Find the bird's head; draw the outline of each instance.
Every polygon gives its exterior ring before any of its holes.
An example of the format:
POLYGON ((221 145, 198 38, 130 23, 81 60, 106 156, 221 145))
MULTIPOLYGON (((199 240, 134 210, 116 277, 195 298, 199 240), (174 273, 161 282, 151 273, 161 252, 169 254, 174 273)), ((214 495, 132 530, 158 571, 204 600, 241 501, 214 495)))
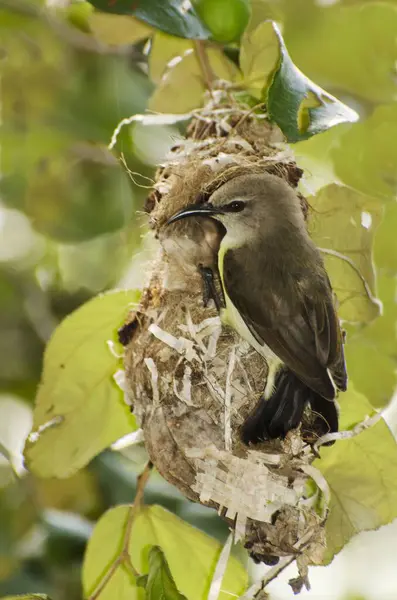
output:
POLYGON ((192 216, 200 216, 212 218, 222 223, 227 232, 247 240, 254 231, 267 225, 269 228, 278 221, 285 219, 291 222, 296 221, 303 224, 303 216, 301 211, 298 197, 287 183, 280 178, 269 174, 250 174, 237 177, 228 181, 215 191, 209 198, 208 202, 192 204, 179 211, 168 220, 167 225, 192 216))

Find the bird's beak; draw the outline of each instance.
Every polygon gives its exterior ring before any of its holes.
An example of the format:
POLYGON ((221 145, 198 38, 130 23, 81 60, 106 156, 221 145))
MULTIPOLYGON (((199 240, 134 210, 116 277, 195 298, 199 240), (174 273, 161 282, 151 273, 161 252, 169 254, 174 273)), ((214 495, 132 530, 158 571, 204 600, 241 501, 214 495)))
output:
POLYGON ((215 215, 222 214, 222 210, 213 206, 213 205, 208 202, 204 204, 193 204, 189 205, 176 213, 167 221, 166 225, 170 224, 185 218, 193 216, 214 217, 215 215))

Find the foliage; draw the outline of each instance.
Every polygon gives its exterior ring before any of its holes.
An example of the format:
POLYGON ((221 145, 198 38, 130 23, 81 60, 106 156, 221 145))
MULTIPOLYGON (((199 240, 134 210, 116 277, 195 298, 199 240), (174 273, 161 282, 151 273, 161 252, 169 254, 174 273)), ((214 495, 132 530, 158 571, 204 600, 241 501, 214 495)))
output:
MULTIPOLYGON (((157 505, 143 508, 135 513, 123 561, 119 558, 131 507, 121 505, 106 511, 114 502, 131 502, 135 489, 134 477, 139 468, 125 467, 124 459, 104 454, 85 467, 99 453, 136 426, 114 377, 121 365, 115 333, 139 295, 133 292, 112 292, 92 299, 96 294, 120 286, 134 289, 143 283, 139 252, 130 267, 132 252, 145 248, 136 211, 141 210, 156 164, 183 129, 183 121, 172 116, 150 127, 138 121, 120 131, 112 154, 107 147, 118 121, 146 110, 184 115, 203 105, 205 89, 215 77, 231 82, 230 93, 243 98, 252 109, 267 114, 283 131, 305 173, 302 190, 312 206, 311 233, 324 254, 347 332, 346 352, 350 381, 349 391, 340 396, 342 426, 349 429, 390 402, 396 383, 396 336, 397 210, 395 201, 397 148, 395 82, 397 8, 393 2, 341 1, 326 7, 315 1, 227 0, 228 20, 219 17, 223 2, 169 0, 72 2, 50 8, 43 0, 0 1, 2 109, 1 144, 0 221, 3 228, 0 243, 0 406, 7 410, 18 442, 10 444, 1 421, 0 514, 3 540, 0 546, 0 594, 25 598, 79 599, 84 548, 89 537, 83 568, 84 595, 89 596, 117 561, 112 578, 99 598, 201 598, 208 591, 221 544, 188 524, 188 519, 224 539, 225 530, 215 515, 191 506, 156 478, 152 500, 180 515, 182 519, 157 505), (26 444, 25 459, 31 473, 16 480, 24 471, 16 460, 30 424, 31 405, 38 386, 32 435, 26 444), (41 480, 38 476, 63 478, 67 480, 41 480), (202 51, 209 62, 203 72, 202 51), (33 551, 31 539, 40 539, 33 551)), ((377 528, 396 518, 396 447, 383 419, 372 428, 323 450, 317 464, 331 489, 331 511, 327 525, 328 561, 360 530, 377 528)), ((248 580, 242 564, 232 556, 222 584, 222 598, 242 592, 248 580)), ((138 444, 130 453, 141 464, 143 450, 138 444)))
POLYGON ((355 121, 359 118, 355 112, 314 84, 294 65, 289 55, 279 29, 273 22, 264 22, 253 31, 248 33, 241 46, 242 59, 241 66, 244 75, 248 80, 249 84, 259 88, 258 98, 265 101, 270 119, 276 122, 290 142, 297 142, 327 129, 331 126, 348 121, 355 121))
MULTIPOLYGON (((397 490, 395 484, 397 473, 397 457, 394 437, 382 419, 376 425, 354 437, 340 441, 332 448, 323 448, 320 458, 314 464, 321 470, 331 490, 330 514, 326 525, 327 547, 325 563, 330 562, 336 553, 340 551, 352 536, 363 530, 375 529, 394 520, 397 516, 397 490)), ((363 395, 356 392, 350 383, 349 390, 341 395, 340 400, 342 410, 341 429, 349 430, 373 413, 373 409, 369 402, 363 395)))
MULTIPOLYGON (((157 577, 166 577, 168 590, 176 585, 178 590, 192 600, 198 600, 204 597, 209 588, 221 545, 209 536, 199 531, 159 506, 143 507, 134 515, 134 507, 119 506, 107 512, 98 523, 88 545, 83 571, 83 586, 87 596, 91 596, 100 586, 102 582, 107 581, 100 595, 101 599, 114 598, 142 598, 142 584, 149 593, 153 593, 152 588, 158 586, 157 577), (162 550, 161 554, 152 550, 159 546, 162 550), (148 572, 148 577, 146 581, 140 577, 148 572), (168 575, 171 569, 172 578, 168 575), (123 555, 124 547, 127 555, 123 555), (127 568, 123 567, 127 563, 127 568)), ((226 600, 231 594, 239 594, 244 591, 247 581, 247 574, 238 560, 231 557, 224 576, 221 598, 226 600)))
POLYGON ((88 461, 115 441, 135 428, 135 421, 123 399, 121 390, 114 380, 115 372, 123 365, 113 346, 115 342, 115 324, 121 326, 124 322, 128 307, 137 303, 140 294, 119 291, 98 296, 67 317, 56 330, 49 342, 44 357, 44 376, 37 393, 32 432, 27 441, 25 451, 27 465, 34 474, 44 477, 69 477, 78 469, 86 465, 88 461), (87 429, 91 439, 87 442, 87 429), (102 427, 105 418, 106 428, 102 427))

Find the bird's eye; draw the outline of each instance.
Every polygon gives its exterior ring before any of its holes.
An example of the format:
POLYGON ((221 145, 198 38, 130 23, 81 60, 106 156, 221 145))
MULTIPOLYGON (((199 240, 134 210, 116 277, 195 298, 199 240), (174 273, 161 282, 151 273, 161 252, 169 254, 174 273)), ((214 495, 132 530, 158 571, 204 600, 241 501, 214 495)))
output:
POLYGON ((241 201, 234 201, 227 205, 227 207, 228 211, 233 212, 241 212, 245 207, 245 203, 241 201))

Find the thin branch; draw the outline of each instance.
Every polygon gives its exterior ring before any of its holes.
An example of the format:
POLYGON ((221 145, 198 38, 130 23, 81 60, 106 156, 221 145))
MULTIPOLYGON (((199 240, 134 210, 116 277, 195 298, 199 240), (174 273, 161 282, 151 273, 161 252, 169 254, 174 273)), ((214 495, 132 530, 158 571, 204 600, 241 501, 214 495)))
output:
POLYGON ((320 446, 332 441, 343 439, 349 439, 354 437, 358 435, 363 431, 373 426, 383 418, 383 411, 377 413, 371 417, 367 417, 364 421, 359 423, 350 430, 342 431, 333 433, 329 433, 324 435, 318 439, 314 446, 314 450, 317 451, 320 446))
POLYGON ((153 464, 150 460, 145 467, 144 471, 138 476, 137 483, 137 489, 133 505, 130 507, 127 519, 125 534, 124 535, 121 553, 121 559, 137 578, 140 574, 132 564, 128 549, 131 536, 132 527, 135 517, 139 511, 143 500, 144 490, 153 468, 153 464))
MULTIPOLYGON (((262 590, 264 590, 269 583, 278 577, 278 575, 297 559, 296 554, 283 559, 276 565, 270 569, 267 573, 260 581, 255 583, 241 596, 239 600, 251 600, 259 595, 262 590)), ((309 544, 312 538, 313 532, 313 528, 307 530, 305 534, 292 547, 297 550, 301 550, 309 544)))
POLYGON ((249 110, 250 111, 245 112, 235 125, 231 128, 227 135, 223 140, 220 146, 221 147, 236 133, 238 129, 242 124, 245 121, 258 109, 264 106, 264 102, 261 102, 256 105, 249 110))
POLYGON ((212 91, 212 85, 216 77, 213 71, 209 61, 204 42, 201 40, 194 40, 194 47, 195 53, 201 69, 205 85, 210 92, 212 91))
POLYGON ((144 470, 138 477, 137 482, 137 489, 134 502, 130 507, 128 512, 125 531, 123 538, 121 550, 119 554, 111 564, 92 594, 88 598, 88 600, 96 600, 100 595, 113 576, 119 566, 124 565, 129 572, 135 577, 139 577, 140 574, 133 565, 128 550, 134 520, 142 504, 144 491, 146 485, 153 467, 153 464, 149 461, 144 470))
POLYGON ((89 597, 88 600, 96 600, 100 595, 113 576, 120 564, 121 564, 122 560, 121 556, 118 556, 115 560, 110 566, 94 591, 89 597))
POLYGON ((265 577, 260 581, 253 584, 240 598, 240 600, 250 600, 257 597, 260 592, 283 571, 291 564, 296 560, 296 556, 291 556, 285 558, 279 562, 276 566, 272 567, 267 573, 265 577))

